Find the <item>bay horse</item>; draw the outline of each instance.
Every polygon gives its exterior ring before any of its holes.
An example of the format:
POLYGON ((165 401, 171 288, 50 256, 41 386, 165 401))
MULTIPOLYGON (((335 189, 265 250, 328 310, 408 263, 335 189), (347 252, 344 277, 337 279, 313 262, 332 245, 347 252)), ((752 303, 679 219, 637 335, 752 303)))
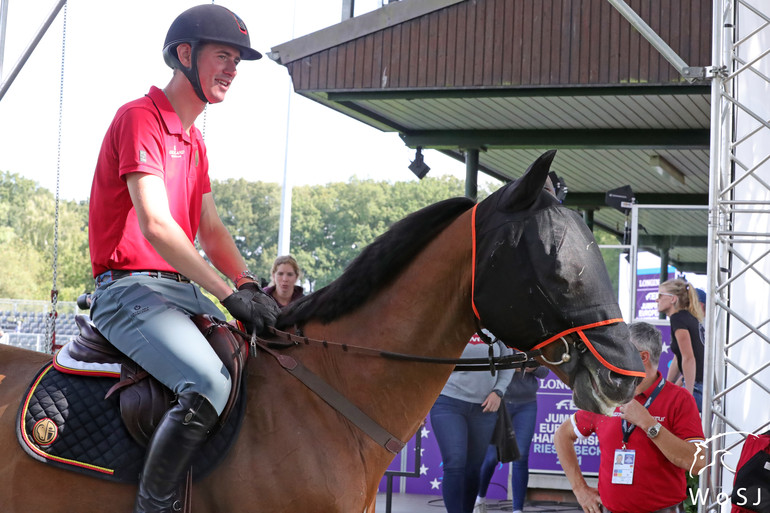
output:
MULTIPOLYGON (((547 364, 572 388, 577 406, 600 412, 631 399, 643 367, 630 341, 594 239, 580 218, 542 190, 555 151, 540 157, 521 178, 501 188, 477 206, 463 197, 444 201, 407 216, 361 252, 338 280, 284 310, 278 327, 298 326, 306 337, 428 357, 458 358, 479 324, 521 351, 539 347, 547 364)), ((220 467, 193 485, 192 506, 195 513, 321 512, 326 513, 373 513, 378 485, 393 456, 264 354, 250 360, 247 370, 247 408, 238 439, 220 467)), ((18 406, 32 377, 52 356, 16 348, 0 346, 0 510, 4 513, 66 513, 131 512, 136 494, 136 487, 85 476, 34 461, 21 450, 14 433, 18 406)), ((453 366, 406 361, 399 362, 312 345, 292 347, 287 351, 403 442, 414 436, 448 378, 453 366)))

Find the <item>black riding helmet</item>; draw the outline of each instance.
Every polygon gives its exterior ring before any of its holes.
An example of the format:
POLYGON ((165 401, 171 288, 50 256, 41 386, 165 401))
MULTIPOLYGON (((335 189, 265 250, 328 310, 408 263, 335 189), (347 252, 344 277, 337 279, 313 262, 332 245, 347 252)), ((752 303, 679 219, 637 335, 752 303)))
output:
POLYGON ((163 51, 164 59, 167 65, 174 69, 180 69, 190 81, 196 93, 201 100, 208 104, 208 100, 203 93, 198 73, 197 59, 200 46, 206 43, 219 43, 237 48, 240 52, 242 60, 256 60, 262 57, 261 53, 251 48, 249 35, 245 23, 236 14, 224 7, 212 4, 207 4, 190 8, 179 15, 174 21, 170 27, 165 40, 163 51), (177 53, 177 45, 187 43, 191 45, 191 60, 192 64, 190 68, 183 66, 179 60, 177 53))

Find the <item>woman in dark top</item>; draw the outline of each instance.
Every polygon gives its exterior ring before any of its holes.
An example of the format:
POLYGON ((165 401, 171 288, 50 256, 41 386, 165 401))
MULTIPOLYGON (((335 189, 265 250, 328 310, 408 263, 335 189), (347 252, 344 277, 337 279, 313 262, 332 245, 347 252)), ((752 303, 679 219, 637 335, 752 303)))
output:
POLYGON ((703 310, 700 305, 695 287, 683 279, 673 279, 662 283, 659 288, 658 303, 658 311, 667 315, 670 319, 671 339, 671 348, 675 356, 668 371, 667 380, 678 384, 679 377, 683 378, 683 385, 695 398, 700 412, 702 408, 703 374, 704 360, 704 343, 701 336, 700 323, 704 317, 703 310))
POLYGON ((276 258, 271 270, 271 282, 269 286, 264 288, 264 292, 275 299, 279 307, 283 308, 292 302, 304 296, 304 289, 296 283, 300 277, 300 270, 297 262, 291 255, 284 255, 276 258))

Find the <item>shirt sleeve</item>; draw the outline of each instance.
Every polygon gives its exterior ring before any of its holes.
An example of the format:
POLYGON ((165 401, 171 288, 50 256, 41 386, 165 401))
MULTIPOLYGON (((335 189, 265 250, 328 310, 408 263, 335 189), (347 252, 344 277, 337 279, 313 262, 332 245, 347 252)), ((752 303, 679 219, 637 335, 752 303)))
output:
POLYGON ((593 433, 595 432, 595 414, 583 410, 579 410, 570 417, 574 431, 579 440, 583 440, 589 437, 593 433))
POLYGON ((114 146, 117 150, 118 170, 121 177, 134 172, 142 172, 162 177, 164 173, 163 135, 160 130, 159 120, 149 110, 139 107, 131 107, 126 110, 117 122, 113 136, 118 138, 114 146))
POLYGON ((678 396, 675 401, 676 407, 673 412, 674 416, 670 426, 666 426, 672 433, 682 440, 691 441, 703 441, 705 437, 702 429, 701 418, 694 397, 683 388, 677 387, 676 391, 678 396))

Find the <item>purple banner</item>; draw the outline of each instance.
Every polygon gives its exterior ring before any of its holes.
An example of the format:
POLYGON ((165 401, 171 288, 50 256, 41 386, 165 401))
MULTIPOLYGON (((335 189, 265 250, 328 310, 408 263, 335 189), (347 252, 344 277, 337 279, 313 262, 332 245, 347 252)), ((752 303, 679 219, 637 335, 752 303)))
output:
MULTIPOLYGON (((553 442, 553 436, 559 426, 577 410, 572 400, 572 392, 554 373, 549 373, 546 377, 540 380, 541 385, 537 395, 538 408, 537 422, 530 452, 529 463, 530 470, 535 472, 562 473, 553 442)), ((575 446, 582 472, 598 472, 599 464, 599 456, 598 441, 595 434, 585 440, 578 442, 575 446)))

